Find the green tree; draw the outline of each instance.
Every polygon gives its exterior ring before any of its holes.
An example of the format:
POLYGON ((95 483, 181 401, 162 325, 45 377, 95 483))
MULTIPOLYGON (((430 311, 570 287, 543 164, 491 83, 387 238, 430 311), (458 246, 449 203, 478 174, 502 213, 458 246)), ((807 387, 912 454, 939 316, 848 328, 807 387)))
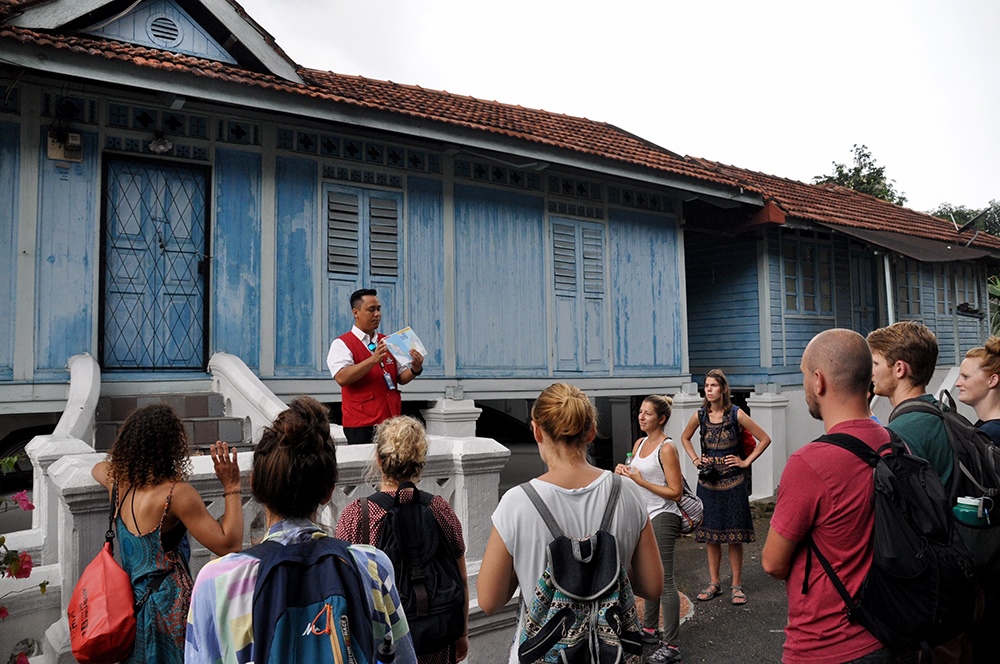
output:
POLYGON ((832 174, 814 176, 813 184, 833 183, 900 205, 904 205, 907 199, 902 192, 897 192, 894 185, 895 181, 887 178, 885 174, 885 167, 877 165, 867 146, 854 144, 853 149, 853 165, 832 162, 834 170, 832 174))
POLYGON ((967 223, 975 220, 975 228, 996 235, 1000 235, 1000 201, 994 199, 984 208, 979 209, 958 205, 953 205, 946 202, 941 204, 936 208, 927 213, 946 220, 953 220, 958 227, 962 227, 967 223))

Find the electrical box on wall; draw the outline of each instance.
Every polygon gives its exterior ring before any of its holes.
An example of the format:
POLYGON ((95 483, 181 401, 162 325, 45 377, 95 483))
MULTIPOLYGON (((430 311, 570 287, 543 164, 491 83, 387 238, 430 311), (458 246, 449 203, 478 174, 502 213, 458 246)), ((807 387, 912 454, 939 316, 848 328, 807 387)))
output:
POLYGON ((55 130, 49 130, 47 137, 47 155, 48 159, 75 162, 82 162, 83 158, 82 138, 80 133, 72 132, 63 132, 55 130))

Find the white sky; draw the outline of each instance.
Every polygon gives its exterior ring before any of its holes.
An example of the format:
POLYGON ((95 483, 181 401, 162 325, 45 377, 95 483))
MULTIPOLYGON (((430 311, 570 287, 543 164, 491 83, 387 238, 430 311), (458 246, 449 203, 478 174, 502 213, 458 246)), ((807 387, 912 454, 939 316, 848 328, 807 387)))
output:
POLYGON ((506 0, 240 0, 243 7, 301 66, 416 85, 611 123, 673 151, 803 181, 832 171, 831 162, 851 163, 853 144, 865 144, 914 209, 927 210, 945 202, 979 208, 1000 197, 1000 88, 996 81, 1000 64, 1000 3, 995 0, 841 0, 837 2, 750 0, 506 0))

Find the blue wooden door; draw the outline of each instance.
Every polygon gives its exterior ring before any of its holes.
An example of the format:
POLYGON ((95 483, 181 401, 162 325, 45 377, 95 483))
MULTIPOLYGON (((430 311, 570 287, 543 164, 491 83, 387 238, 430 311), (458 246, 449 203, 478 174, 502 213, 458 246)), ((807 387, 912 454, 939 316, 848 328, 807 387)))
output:
POLYGON ((878 266, 873 255, 866 251, 854 251, 851 255, 852 322, 853 329, 861 334, 866 335, 879 327, 878 278, 878 266))
POLYGON ((206 366, 205 303, 207 273, 206 228, 207 176, 204 170, 185 166, 110 158, 106 164, 104 210, 101 364, 105 369, 178 370, 200 370, 206 366))

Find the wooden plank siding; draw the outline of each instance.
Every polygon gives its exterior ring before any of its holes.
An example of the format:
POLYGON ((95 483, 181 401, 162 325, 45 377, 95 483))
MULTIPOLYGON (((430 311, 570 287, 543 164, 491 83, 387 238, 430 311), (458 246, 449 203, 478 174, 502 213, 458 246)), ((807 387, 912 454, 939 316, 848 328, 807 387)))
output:
MULTIPOLYGON (((258 154, 237 150, 216 149, 214 180, 214 214, 209 217, 208 224, 213 267, 210 296, 206 305, 211 313, 210 353, 220 351, 237 355, 251 368, 256 369, 260 366, 261 255, 261 160, 258 154)), ((281 288, 277 288, 276 297, 280 300, 283 294, 281 288)))
POLYGON ((543 198, 537 196, 456 183, 454 188, 456 297, 455 308, 455 343, 458 374, 470 377, 523 377, 548 375, 545 313, 546 309, 545 243, 543 198))
MULTIPOLYGON (((733 237, 687 231, 685 235, 685 262, 686 266, 690 369, 692 374, 700 375, 713 368, 722 368, 727 374, 759 373, 761 366, 758 294, 757 239, 751 235, 733 237)), ((773 296, 772 303, 779 299, 773 296)))
MULTIPOLYGON (((93 334, 97 275, 98 224, 93 220, 98 219, 100 179, 94 176, 97 171, 97 134, 82 131, 83 162, 75 163, 43 159, 40 168, 38 228, 37 237, 37 268, 36 297, 39 304, 36 317, 35 352, 35 379, 65 380, 67 375, 67 359, 76 354, 95 351, 93 334)), ((44 131, 39 149, 45 156, 47 138, 44 131)))
POLYGON ((321 344, 314 321, 322 319, 315 292, 318 253, 323 235, 319 220, 318 168, 316 162, 312 160, 278 156, 276 160, 275 186, 276 206, 275 340, 275 375, 302 375, 315 372, 321 344))
POLYGON ((0 122, 0 265, 7 266, 0 270, 0 380, 10 380, 13 376, 15 329, 17 258, 17 231, 19 215, 18 194, 18 185, 20 177, 20 126, 14 123, 0 122))
POLYGON ((678 375, 683 361, 682 330, 681 262, 683 254, 680 249, 678 223, 673 215, 659 215, 612 208, 609 213, 610 272, 611 280, 610 294, 612 307, 614 368, 616 375, 678 375))
POLYGON ((446 304, 444 288, 446 263, 444 252, 445 243, 443 214, 444 202, 443 186, 440 181, 427 178, 409 177, 407 183, 407 212, 404 236, 406 244, 406 263, 409 267, 405 288, 407 308, 404 324, 409 325, 419 336, 428 352, 424 367, 424 376, 443 376, 445 372, 445 316, 446 304))

